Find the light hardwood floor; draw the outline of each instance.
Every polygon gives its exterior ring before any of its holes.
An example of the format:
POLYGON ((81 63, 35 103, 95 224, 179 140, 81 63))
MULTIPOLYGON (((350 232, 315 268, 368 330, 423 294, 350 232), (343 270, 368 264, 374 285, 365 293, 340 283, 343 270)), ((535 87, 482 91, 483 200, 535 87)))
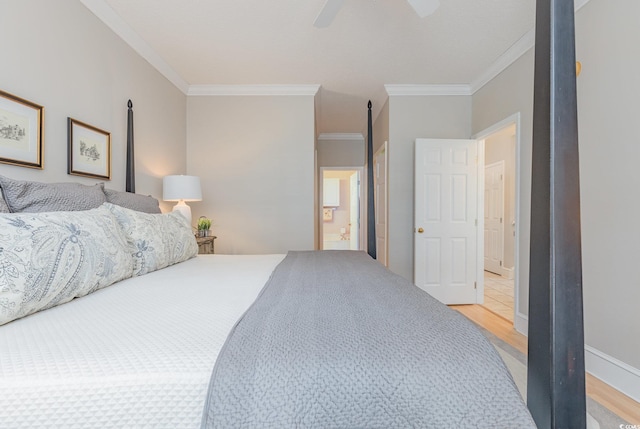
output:
POLYGON ((484 302, 483 306, 498 315, 512 322, 514 317, 514 280, 505 278, 499 275, 488 271, 484 271, 484 302))
MULTIPOLYGON (((527 338, 515 330, 510 322, 479 305, 457 305, 459 306, 450 306, 464 315, 472 321, 495 335, 499 338, 526 355, 527 353, 527 338)), ((640 424, 640 404, 627 396, 621 393, 605 383, 587 373, 586 380, 586 388, 588 396, 625 420, 633 424, 640 424)))

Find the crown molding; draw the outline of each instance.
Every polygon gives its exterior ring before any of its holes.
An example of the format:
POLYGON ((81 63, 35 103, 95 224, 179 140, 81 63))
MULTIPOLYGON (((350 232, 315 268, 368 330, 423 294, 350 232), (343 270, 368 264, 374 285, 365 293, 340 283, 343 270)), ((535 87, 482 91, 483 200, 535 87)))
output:
MULTIPOLYGON (((123 40, 135 51, 155 68, 184 94, 197 96, 216 95, 308 95, 315 96, 320 85, 190 85, 170 66, 103 0, 80 0, 81 3, 123 40)), ((461 95, 472 95, 489 82, 535 45, 535 29, 531 29, 494 62, 487 70, 469 84, 433 85, 412 85, 386 84, 385 88, 389 96, 461 95)), ((575 0, 574 7, 576 13, 591 0, 575 0)))
POLYGON ((422 84, 385 84, 384 86, 386 91, 389 96, 427 96, 442 95, 446 96, 451 95, 471 95, 470 86, 466 84, 448 84, 444 85, 422 84))
POLYGON ((575 0, 574 7, 574 9, 576 12, 588 3, 591 0, 575 0))
POLYGON ((506 69, 525 53, 534 46, 535 38, 535 34, 534 29, 531 29, 517 41, 506 51, 477 78, 471 82, 470 87, 472 95, 476 92, 506 69))
POLYGON ((188 83, 152 49, 150 45, 135 32, 104 0, 80 0, 83 5, 88 9, 117 35, 121 38, 135 51, 160 73, 181 91, 186 95, 189 87, 188 83))
MULTIPOLYGON (((473 94, 497 76, 535 45, 535 29, 532 28, 508 49, 483 73, 470 83, 471 93, 473 94)), ((576 0, 574 4, 574 11, 577 12, 591 0, 576 0)))
POLYGON ((360 133, 322 133, 318 135, 317 140, 328 141, 344 140, 355 141, 364 141, 364 136, 360 133))
POLYGON ((191 85, 188 89, 187 95, 192 96, 315 96, 321 86, 317 84, 307 85, 284 85, 274 84, 272 85, 191 85))

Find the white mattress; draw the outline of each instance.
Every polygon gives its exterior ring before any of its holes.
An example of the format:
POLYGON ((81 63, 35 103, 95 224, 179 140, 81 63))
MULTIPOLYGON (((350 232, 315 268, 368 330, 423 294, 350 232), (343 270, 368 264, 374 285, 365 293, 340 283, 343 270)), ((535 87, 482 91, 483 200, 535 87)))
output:
POLYGON ((201 255, 186 262, 136 278, 126 280, 74 301, 21 319, 0 327, 0 428, 195 428, 199 426, 211 372, 219 351, 233 325, 252 303, 284 255, 237 256, 223 255, 201 255))

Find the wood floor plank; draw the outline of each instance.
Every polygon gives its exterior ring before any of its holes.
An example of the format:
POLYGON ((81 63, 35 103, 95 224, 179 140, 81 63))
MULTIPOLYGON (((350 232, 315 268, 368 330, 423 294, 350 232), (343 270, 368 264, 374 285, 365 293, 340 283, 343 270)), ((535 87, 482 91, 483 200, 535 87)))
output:
MULTIPOLYGON (((526 355, 527 353, 527 337, 516 331, 510 322, 479 305, 458 305, 449 307, 458 311, 475 323, 494 334, 499 338, 526 355)), ((586 385, 587 395, 592 399, 627 421, 632 424, 640 424, 640 404, 602 381, 588 373, 586 376, 586 385)))
POLYGON ((459 306, 449 306, 464 315, 475 323, 481 326, 489 331, 524 354, 527 354, 527 338, 523 335, 516 331, 511 323, 479 305, 461 305, 459 306))

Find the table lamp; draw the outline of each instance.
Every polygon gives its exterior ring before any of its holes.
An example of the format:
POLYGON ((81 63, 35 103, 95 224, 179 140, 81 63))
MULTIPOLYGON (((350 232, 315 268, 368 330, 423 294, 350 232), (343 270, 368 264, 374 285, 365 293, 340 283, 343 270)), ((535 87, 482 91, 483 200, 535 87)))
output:
POLYGON ((173 208, 173 211, 179 211, 188 221, 190 225, 192 220, 191 209, 186 203, 188 201, 202 201, 202 195, 200 181, 199 177, 195 176, 179 175, 172 175, 163 177, 163 200, 168 201, 179 201, 173 208))

